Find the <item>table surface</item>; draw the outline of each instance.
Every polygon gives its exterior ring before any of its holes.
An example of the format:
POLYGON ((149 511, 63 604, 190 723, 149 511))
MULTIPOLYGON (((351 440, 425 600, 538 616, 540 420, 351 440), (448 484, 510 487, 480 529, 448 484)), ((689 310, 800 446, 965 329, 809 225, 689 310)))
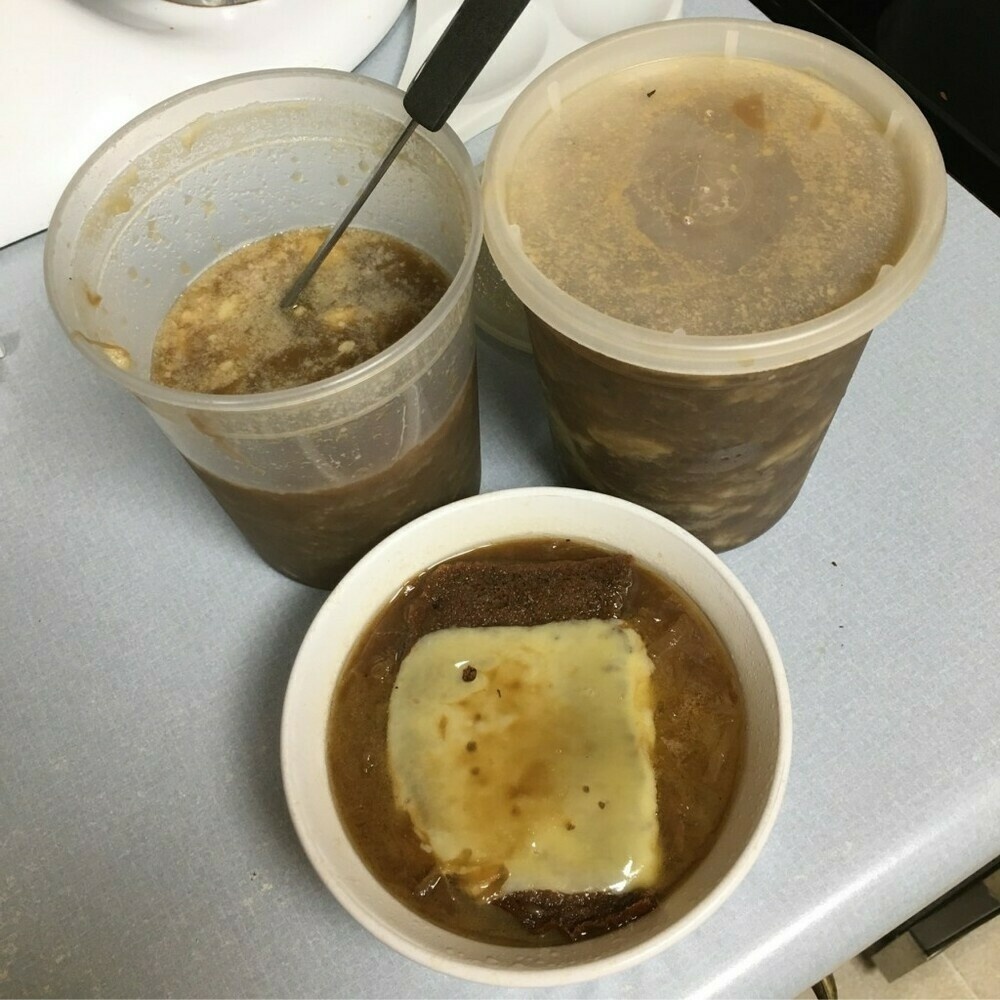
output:
MULTIPOLYGON (((284 804, 278 758, 280 707, 295 649, 326 594, 292 583, 262 565, 137 402, 84 362, 62 335, 45 299, 41 273, 43 238, 36 237, 0 251, 0 456, 0 995, 478 996, 503 994, 427 971, 382 946, 345 913, 314 874, 298 844, 284 804)), ((735 894, 703 927, 656 959, 624 974, 549 994, 580 996, 793 996, 1000 852, 1000 692, 997 565, 1000 561, 998 372, 1000 221, 951 181, 949 217, 938 259, 920 288, 874 335, 800 497, 785 518, 761 539, 723 557, 759 602, 785 658, 794 713, 793 765, 784 805, 764 853, 735 894)), ((531 359, 482 338, 480 345, 485 490, 556 482, 557 475, 531 359)), ((363 68, 388 80, 399 72, 412 18, 410 10, 363 68)), ((755 16, 744 0, 688 0, 687 12, 755 16)))

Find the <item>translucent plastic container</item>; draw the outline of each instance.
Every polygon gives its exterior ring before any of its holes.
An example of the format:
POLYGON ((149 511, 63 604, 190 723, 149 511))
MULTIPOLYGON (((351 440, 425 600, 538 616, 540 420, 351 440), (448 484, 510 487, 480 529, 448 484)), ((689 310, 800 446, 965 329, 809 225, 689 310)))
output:
POLYGON ((501 275, 526 308, 534 355, 543 380, 553 437, 570 481, 641 503, 679 522, 717 551, 740 545, 764 532, 784 514, 798 493, 874 326, 897 309, 919 283, 936 251, 945 218, 945 171, 933 134, 915 105, 890 79, 861 57, 817 36, 763 22, 693 19, 632 29, 585 47, 544 72, 511 107, 497 131, 486 165, 483 187, 487 243, 501 275), (563 214, 525 212, 543 170, 555 171, 544 194, 563 214), (757 81, 736 99, 723 88, 744 77, 757 81), (576 125, 583 100, 595 111, 587 130, 576 125), (867 152, 892 166, 865 175, 867 152), (617 242, 622 219, 636 232, 632 243, 617 242), (855 267, 855 250, 872 258, 855 267), (681 287, 697 290, 682 303, 681 287))
POLYGON ((225 79, 181 94, 141 115, 102 146, 77 173, 57 206, 46 243, 45 276, 50 301, 70 339, 89 360, 140 400, 265 560, 282 573, 313 586, 330 588, 360 555, 399 525, 439 505, 478 492, 480 468, 474 341, 470 309, 471 281, 481 241, 481 210, 476 176, 464 147, 448 128, 432 135, 418 129, 355 222, 399 237, 428 252, 453 278, 448 290, 426 318, 391 347, 353 369, 310 385, 255 395, 205 395, 163 387, 148 380, 152 343, 166 311, 192 278, 229 251, 271 233, 335 222, 406 119, 398 90, 364 78, 326 70, 278 70, 225 79))

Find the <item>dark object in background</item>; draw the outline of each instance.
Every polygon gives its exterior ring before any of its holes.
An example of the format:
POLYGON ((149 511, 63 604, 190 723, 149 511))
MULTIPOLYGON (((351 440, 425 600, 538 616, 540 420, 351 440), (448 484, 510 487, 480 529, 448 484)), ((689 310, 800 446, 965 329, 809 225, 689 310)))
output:
POLYGON ((984 867, 865 950, 862 954, 877 967, 888 981, 893 981, 934 956, 965 935, 990 920, 1000 920, 1000 856, 984 867))
POLYGON ((920 106, 936 135, 949 173, 992 211, 1000 216, 1000 81, 995 72, 997 39, 1000 34, 1000 3, 990 0, 751 0, 760 11, 774 21, 814 32, 855 50, 896 80, 920 106))

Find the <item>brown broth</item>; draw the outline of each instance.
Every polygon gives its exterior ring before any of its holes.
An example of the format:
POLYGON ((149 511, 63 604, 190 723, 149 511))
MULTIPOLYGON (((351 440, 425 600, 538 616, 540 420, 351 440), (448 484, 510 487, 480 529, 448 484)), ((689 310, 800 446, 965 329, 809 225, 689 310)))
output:
POLYGON ((717 552, 739 547, 764 533, 782 517, 796 499, 866 345, 868 334, 823 355, 776 369, 720 375, 691 375, 645 369, 607 357, 576 343, 529 312, 528 320, 535 361, 540 373, 556 452, 568 483, 633 501, 677 522, 717 552))
POLYGON ((477 380, 474 367, 438 429, 380 472, 334 488, 307 491, 283 492, 251 488, 222 478, 193 463, 189 463, 260 556, 282 574, 313 587, 331 589, 363 554, 401 525, 437 507, 478 493, 480 482, 480 448, 477 380))
MULTIPOLYGON (((653 763, 657 784, 662 870, 655 892, 660 900, 708 852, 721 825, 738 778, 743 746, 742 697, 732 660, 711 624, 688 597, 637 562, 631 588, 621 618, 641 636, 653 665, 656 738, 653 763)), ((387 761, 386 733, 389 701, 397 671, 408 647, 408 632, 404 618, 412 585, 407 585, 379 614, 355 646, 336 688, 329 718, 327 738, 328 775, 337 809, 356 851, 381 884, 407 907, 434 923, 463 936, 501 945, 540 946, 567 943, 559 932, 531 933, 500 907, 473 900, 443 878, 431 889, 426 888, 436 869, 433 857, 421 846, 408 815, 395 804, 387 761)), ((532 560, 580 559, 609 554, 606 550, 580 542, 542 538, 485 546, 457 559, 532 560)))

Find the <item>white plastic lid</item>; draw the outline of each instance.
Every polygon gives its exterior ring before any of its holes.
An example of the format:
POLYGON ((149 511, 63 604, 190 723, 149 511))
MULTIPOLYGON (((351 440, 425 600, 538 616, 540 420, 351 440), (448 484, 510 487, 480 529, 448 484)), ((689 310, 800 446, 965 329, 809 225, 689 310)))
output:
MULTIPOLYGON (((917 107, 888 77, 864 59, 833 43, 804 32, 760 22, 707 19, 657 24, 627 31, 588 46, 562 60, 539 77, 512 106, 498 129, 487 161, 483 184, 487 242, 501 274, 524 305, 544 322, 588 348, 622 361, 655 370, 699 374, 721 374, 777 368, 818 356, 852 341, 892 313, 912 292, 929 266, 940 238, 945 214, 945 171, 933 134, 917 107), (884 265, 870 288, 830 312, 780 329, 726 336, 699 336, 676 329, 669 333, 610 315, 570 295, 546 276, 523 249, 520 229, 511 223, 512 182, 517 180, 518 158, 568 98, 594 82, 646 64, 704 55, 737 60, 761 60, 817 77, 868 112, 894 150, 903 178, 906 208, 891 265, 884 265)), ((560 232, 549 219, 549 232, 560 232)))

